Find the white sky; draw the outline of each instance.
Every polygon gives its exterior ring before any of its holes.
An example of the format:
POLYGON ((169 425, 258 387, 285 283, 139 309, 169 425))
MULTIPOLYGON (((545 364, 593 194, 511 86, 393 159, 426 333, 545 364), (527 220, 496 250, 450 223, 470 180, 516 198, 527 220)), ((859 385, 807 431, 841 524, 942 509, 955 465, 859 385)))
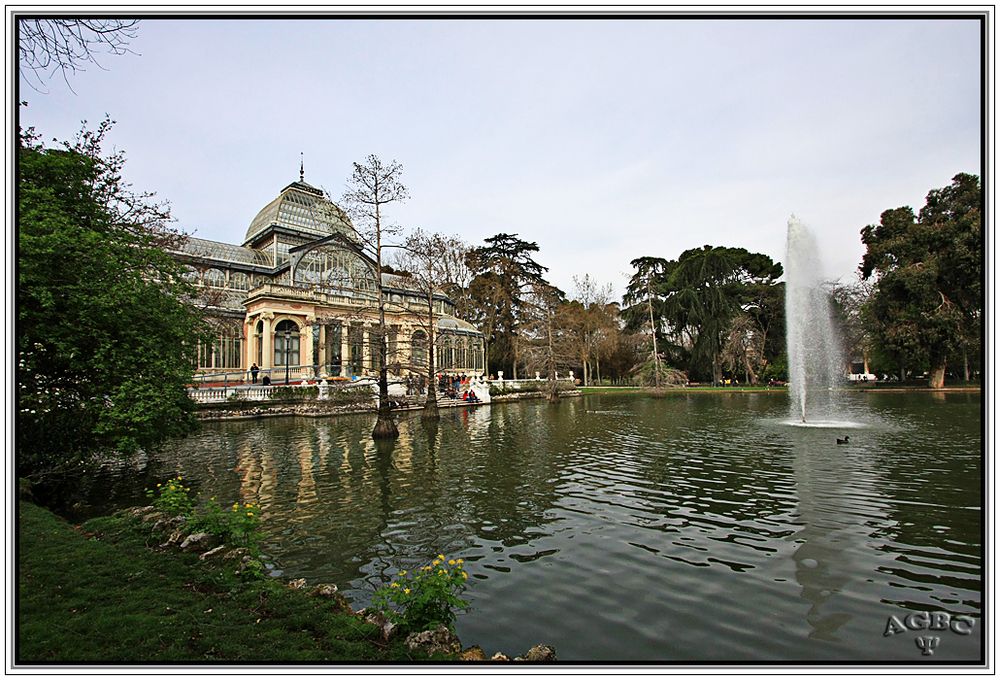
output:
POLYGON ((138 55, 100 57, 102 65, 70 77, 73 93, 57 75, 43 95, 21 84, 22 126, 34 125, 46 137, 70 138, 85 118, 95 125, 106 113, 118 122, 110 140, 127 153, 126 178, 170 201, 179 228, 199 237, 239 244, 256 213, 298 176, 300 152, 305 152, 305 180, 340 197, 353 162, 371 153, 402 162, 412 198, 389 214, 399 225, 459 235, 474 246, 502 230, 537 242, 553 283, 572 293, 572 275, 587 273, 622 293, 634 258, 645 255, 669 258, 704 244, 741 247, 784 260, 786 222, 792 213, 816 231, 830 278, 852 277, 864 252, 858 232, 886 209, 908 204, 918 211, 929 189, 946 186, 957 172, 981 173, 981 64, 979 24, 973 20, 774 20, 756 19, 579 20, 144 20, 132 48, 138 55))

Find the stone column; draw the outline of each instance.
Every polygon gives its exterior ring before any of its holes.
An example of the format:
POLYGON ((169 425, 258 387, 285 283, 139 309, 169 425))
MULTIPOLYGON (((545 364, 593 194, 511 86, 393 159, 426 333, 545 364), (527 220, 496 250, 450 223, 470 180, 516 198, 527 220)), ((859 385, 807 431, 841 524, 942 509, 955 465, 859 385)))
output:
POLYGON ((371 361, 370 342, 371 332, 370 328, 366 326, 362 326, 362 348, 362 373, 366 374, 370 371, 371 365, 371 361))
POLYGON ((345 319, 341 323, 341 376, 348 377, 350 370, 350 326, 345 319))
POLYGON ((245 318, 243 326, 244 337, 243 350, 243 355, 241 358, 241 367, 244 379, 249 379, 249 368, 255 361, 255 349, 254 345, 255 341, 253 330, 254 330, 255 320, 249 316, 245 318))
POLYGON ((262 359, 260 369, 269 369, 273 367, 273 326, 274 314, 270 312, 266 312, 261 315, 263 322, 262 345, 262 359))
POLYGON ((299 368, 296 372, 298 378, 302 379, 311 373, 311 369, 303 367, 312 365, 312 327, 307 323, 300 327, 299 334, 299 355, 298 360, 299 368))
POLYGON ((325 366, 328 362, 326 347, 326 323, 320 325, 319 330, 319 338, 318 342, 319 346, 318 357, 319 365, 318 369, 319 374, 317 378, 326 372, 325 366))

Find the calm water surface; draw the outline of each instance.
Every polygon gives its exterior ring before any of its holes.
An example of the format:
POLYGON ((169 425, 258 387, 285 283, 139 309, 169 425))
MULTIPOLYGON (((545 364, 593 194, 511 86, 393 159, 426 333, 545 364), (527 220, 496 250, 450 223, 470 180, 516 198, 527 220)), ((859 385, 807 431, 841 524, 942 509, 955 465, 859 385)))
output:
POLYGON ((553 405, 537 401, 445 410, 437 428, 427 428, 415 417, 403 418, 396 443, 377 447, 369 438, 373 416, 214 423, 145 462, 94 476, 91 514, 143 501, 140 490, 179 471, 201 496, 258 503, 263 507, 264 548, 283 577, 335 583, 359 606, 398 570, 421 566, 440 552, 467 561, 472 610, 459 616, 458 632, 464 644, 519 654, 539 641, 555 645, 560 660, 743 661, 977 660, 981 650, 981 431, 979 394, 845 394, 850 419, 863 426, 846 430, 790 428, 784 394, 689 394, 657 399, 635 395, 590 395, 553 405), (921 656, 912 632, 884 638, 887 620, 916 610, 969 614, 978 620, 972 636, 944 632, 933 657, 921 656), (836 437, 851 434, 851 445, 837 446, 836 437))

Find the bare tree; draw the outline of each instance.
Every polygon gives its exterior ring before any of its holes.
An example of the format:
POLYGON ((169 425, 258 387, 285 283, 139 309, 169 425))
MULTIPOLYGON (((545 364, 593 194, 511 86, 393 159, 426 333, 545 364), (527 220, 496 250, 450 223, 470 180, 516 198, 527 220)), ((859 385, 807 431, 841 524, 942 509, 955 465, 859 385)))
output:
POLYGON ((375 331, 377 335, 379 362, 379 401, 377 421, 372 433, 373 439, 391 439, 400 436, 393 420, 388 396, 387 333, 385 314, 385 299, 382 282, 383 262, 382 253, 386 236, 398 233, 398 228, 387 222, 383 214, 383 206, 405 200, 408 196, 407 188, 401 183, 402 167, 397 161, 386 162, 373 154, 367 157, 363 163, 354 163, 352 175, 348 180, 343 203, 358 230, 364 245, 371 255, 376 269, 376 287, 379 321, 375 331))
POLYGON ((764 334, 751 315, 745 312, 741 312, 734 319, 722 351, 722 362, 735 376, 741 369, 744 374, 744 382, 748 384, 756 384, 758 372, 764 363, 764 334))
POLYGON ((582 278, 574 275, 575 298, 582 306, 582 313, 578 315, 579 352, 583 370, 583 385, 588 386, 591 381, 590 362, 592 358, 597 364, 599 374, 599 350, 603 336, 601 331, 612 322, 606 312, 612 297, 612 287, 610 283, 601 285, 587 273, 582 278))
POLYGON ((424 329, 427 339, 427 348, 426 365, 418 368, 425 369, 428 388, 422 418, 426 420, 433 420, 439 418, 437 402, 435 373, 436 319, 434 308, 434 296, 438 289, 438 283, 444 280, 449 257, 448 238, 439 234, 427 234, 418 228, 403 243, 393 259, 394 266, 407 272, 426 301, 426 309, 417 324, 424 329))
POLYGON ((567 308, 563 291, 545 282, 531 284, 523 302, 523 316, 521 327, 524 333, 523 339, 525 346, 523 353, 526 370, 538 369, 545 372, 547 381, 547 398, 551 401, 559 400, 556 373, 559 369, 572 367, 575 359, 575 354, 571 343, 567 341, 565 312, 567 308))
POLYGON ((89 18, 85 19, 40 18, 17 19, 19 63, 19 73, 28 85, 37 91, 42 92, 43 79, 49 79, 58 71, 69 86, 68 74, 83 70, 85 64, 90 63, 102 68, 95 56, 95 52, 106 52, 116 56, 131 52, 127 45, 137 36, 138 19, 89 18))

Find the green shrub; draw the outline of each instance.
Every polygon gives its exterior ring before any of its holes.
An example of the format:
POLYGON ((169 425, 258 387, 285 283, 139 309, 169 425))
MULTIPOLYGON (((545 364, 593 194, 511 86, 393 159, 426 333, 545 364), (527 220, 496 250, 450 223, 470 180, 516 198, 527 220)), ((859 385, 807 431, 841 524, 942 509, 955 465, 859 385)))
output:
POLYGON ((161 484, 157 484, 155 489, 145 489, 146 496, 151 499, 152 505, 157 509, 175 516, 177 515, 190 516, 194 506, 194 500, 187 495, 191 487, 184 487, 182 476, 178 476, 161 484))
POLYGON ((250 548, 253 553, 257 553, 257 546, 260 536, 258 530, 260 509, 252 504, 243 504, 235 503, 225 510, 213 499, 198 509, 185 525, 191 530, 208 532, 219 537, 223 542, 250 548))
POLYGON ((455 621, 457 609, 466 609, 469 604, 458 596, 465 590, 468 575, 463 566, 463 560, 447 559, 440 554, 431 563, 413 572, 400 571, 397 579, 375 591, 371 607, 408 632, 428 630, 442 624, 451 628, 455 621))
POLYGON ((318 387, 314 386, 302 387, 295 387, 282 385, 273 388, 270 394, 270 399, 284 401, 302 401, 313 400, 318 397, 318 387))
POLYGON ((328 400, 332 403, 340 405, 357 405, 371 403, 375 401, 375 394, 369 385, 362 386, 331 387, 328 393, 328 400))

